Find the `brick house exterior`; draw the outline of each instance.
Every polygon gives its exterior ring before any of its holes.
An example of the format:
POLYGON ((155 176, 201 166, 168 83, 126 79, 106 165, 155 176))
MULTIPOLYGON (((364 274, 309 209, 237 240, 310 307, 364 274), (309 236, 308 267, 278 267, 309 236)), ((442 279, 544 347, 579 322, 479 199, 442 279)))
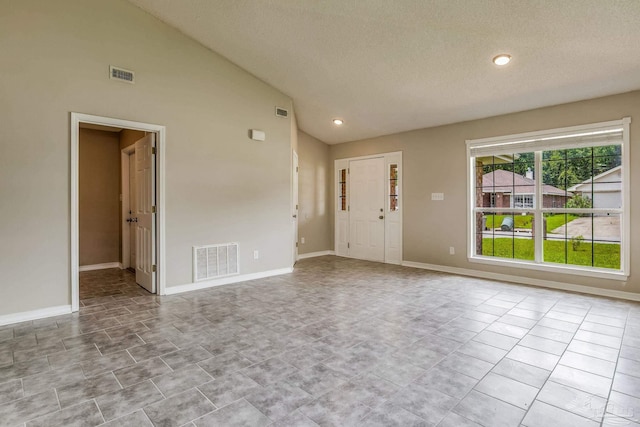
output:
MULTIPOLYGON (((535 182, 531 176, 523 176, 509 171, 501 170, 496 170, 482 176, 482 207, 489 207, 524 208, 533 207, 535 195, 535 182)), ((544 183, 543 188, 543 208, 563 208, 566 204, 567 200, 573 196, 572 193, 544 183)))

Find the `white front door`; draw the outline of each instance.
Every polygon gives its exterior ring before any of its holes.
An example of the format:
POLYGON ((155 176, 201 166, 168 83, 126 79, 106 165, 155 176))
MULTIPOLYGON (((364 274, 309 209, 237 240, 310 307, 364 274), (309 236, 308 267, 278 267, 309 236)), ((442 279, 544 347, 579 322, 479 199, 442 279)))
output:
POLYGON ((135 186, 136 184, 134 211, 138 222, 134 222, 136 247, 135 256, 136 282, 150 292, 155 293, 155 278, 154 267, 156 254, 155 249, 155 159, 153 151, 155 144, 155 134, 151 133, 135 143, 135 186))
POLYGON ((294 150, 293 154, 292 175, 292 197, 293 211, 292 215, 293 219, 294 239, 294 254, 293 263, 295 263, 298 258, 298 213, 299 209, 298 205, 299 203, 298 186, 299 163, 297 154, 294 150))
POLYGON ((350 239, 349 256, 361 259, 384 262, 385 258, 385 225, 384 216, 385 212, 384 179, 384 158, 374 158, 370 159, 351 161, 349 165, 350 173, 350 213, 349 230, 350 239))

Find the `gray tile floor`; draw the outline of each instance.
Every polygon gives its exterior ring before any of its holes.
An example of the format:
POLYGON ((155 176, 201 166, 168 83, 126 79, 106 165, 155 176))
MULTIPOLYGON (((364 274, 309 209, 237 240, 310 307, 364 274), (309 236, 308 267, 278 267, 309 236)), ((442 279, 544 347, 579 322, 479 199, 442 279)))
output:
POLYGON ((0 426, 146 426, 313 426, 317 425, 418 426, 640 426, 640 304, 333 257, 299 261, 293 274, 168 297, 151 296, 135 284, 130 272, 114 270, 81 273, 81 312, 76 314, 0 327, 0 426))

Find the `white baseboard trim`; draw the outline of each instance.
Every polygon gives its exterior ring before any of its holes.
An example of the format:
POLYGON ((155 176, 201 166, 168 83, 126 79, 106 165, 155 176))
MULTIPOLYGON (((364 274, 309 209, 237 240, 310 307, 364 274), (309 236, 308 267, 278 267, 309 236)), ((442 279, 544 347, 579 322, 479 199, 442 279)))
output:
POLYGON ((71 314, 71 305, 64 305, 62 306, 57 306, 23 312, 4 315, 0 315, 0 326, 34 320, 66 314, 71 314))
POLYGON ((321 251, 302 254, 299 254, 297 258, 298 260, 317 257, 331 255, 335 255, 335 251, 331 250, 324 250, 326 251, 321 251))
POLYGON ((175 286, 170 286, 165 288, 165 295, 170 295, 209 288, 224 285, 253 280, 291 273, 294 269, 290 266, 289 268, 285 268, 261 272, 232 276, 211 280, 175 286))
POLYGON ((118 262, 112 262, 110 263, 105 263, 90 265, 79 266, 79 270, 80 272, 87 271, 99 270, 103 269, 118 268, 122 269, 122 263, 118 262))
POLYGON ((436 271, 466 276, 503 281, 553 289, 569 291, 600 296, 636 301, 640 301, 640 294, 636 293, 607 289, 596 288, 588 286, 573 284, 562 282, 543 280, 499 273, 488 272, 476 270, 454 267, 407 261, 402 261, 403 266, 436 271))

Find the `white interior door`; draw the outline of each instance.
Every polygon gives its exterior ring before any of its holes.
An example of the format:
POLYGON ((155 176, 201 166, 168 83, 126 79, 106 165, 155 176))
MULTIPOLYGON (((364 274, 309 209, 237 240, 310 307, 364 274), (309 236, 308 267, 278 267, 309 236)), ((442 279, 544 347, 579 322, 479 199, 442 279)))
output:
POLYGON ((293 154, 292 175, 292 197, 293 211, 292 216, 293 220, 294 240, 294 256, 293 263, 298 259, 298 213, 299 209, 298 182, 299 166, 298 155, 294 150, 293 154))
POLYGON ((385 230, 385 224, 384 217, 385 213, 384 178, 384 158, 375 158, 371 159, 350 161, 350 212, 349 231, 350 239, 349 256, 361 259, 384 262, 385 248, 384 242, 385 230))
POLYGON ((135 143, 135 184, 136 188, 135 195, 135 216, 138 220, 133 223, 135 228, 135 252, 136 282, 150 292, 155 293, 155 274, 154 270, 155 260, 155 159, 153 151, 155 144, 155 134, 151 133, 135 143))
POLYGON ((127 215, 128 222, 127 224, 130 229, 129 236, 129 266, 136 269, 136 237, 135 222, 131 222, 131 219, 135 217, 136 211, 136 196, 135 198, 136 192, 135 179, 136 173, 135 150, 129 156, 129 180, 128 184, 129 188, 129 209, 127 215))

